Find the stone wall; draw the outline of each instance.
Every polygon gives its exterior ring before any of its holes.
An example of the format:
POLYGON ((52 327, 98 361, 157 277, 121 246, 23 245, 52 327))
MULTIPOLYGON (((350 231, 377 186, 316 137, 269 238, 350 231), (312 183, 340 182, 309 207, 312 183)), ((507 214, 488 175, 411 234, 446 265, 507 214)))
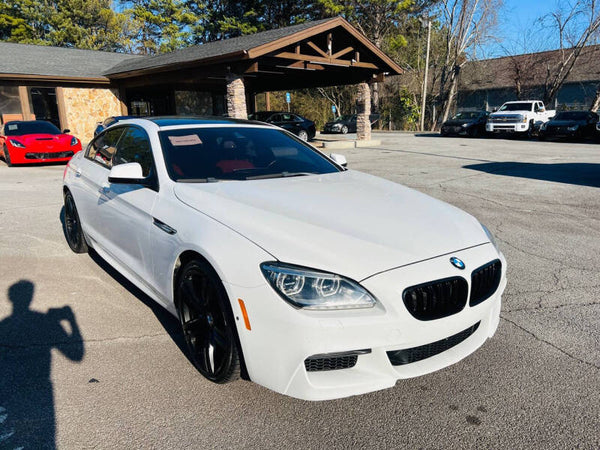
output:
POLYGON ((72 134, 77 137, 84 143, 89 142, 93 137, 97 123, 102 121, 109 116, 117 116, 121 115, 120 102, 118 98, 118 90, 107 88, 65 88, 63 90, 63 95, 65 108, 66 122, 63 126, 70 129, 72 134))

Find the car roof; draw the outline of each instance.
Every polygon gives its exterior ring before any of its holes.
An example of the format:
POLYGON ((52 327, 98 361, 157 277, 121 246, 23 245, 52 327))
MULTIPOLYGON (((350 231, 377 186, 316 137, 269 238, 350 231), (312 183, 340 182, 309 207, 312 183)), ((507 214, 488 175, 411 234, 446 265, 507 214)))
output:
POLYGON ((20 120, 16 120, 14 121, 10 121, 5 123, 4 125, 12 124, 16 124, 35 123, 52 123, 52 122, 45 120, 34 120, 26 121, 20 120))
POLYGON ((163 116, 159 117, 135 117, 126 119, 118 122, 119 124, 151 122, 160 128, 170 128, 180 126, 188 128, 192 127, 196 125, 205 127, 208 125, 227 125, 225 126, 238 125, 242 126, 247 125, 254 126, 258 125, 262 127, 273 127, 273 126, 260 121, 239 119, 224 117, 202 116, 163 116))

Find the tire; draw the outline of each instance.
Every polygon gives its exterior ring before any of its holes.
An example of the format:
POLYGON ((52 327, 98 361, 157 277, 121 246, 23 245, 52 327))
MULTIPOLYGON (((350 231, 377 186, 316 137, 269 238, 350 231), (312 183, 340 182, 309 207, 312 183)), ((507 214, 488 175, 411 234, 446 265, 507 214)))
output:
POLYGON ((308 141, 308 132, 304 130, 300 130, 298 134, 298 137, 303 141, 308 141))
POLYGON ((478 127, 477 126, 473 126, 469 131, 468 133, 469 137, 474 138, 479 138, 480 136, 480 131, 478 127))
POLYGON ((341 129, 341 133, 343 134, 347 134, 348 132, 349 131, 347 126, 345 125, 343 125, 341 129))
POLYGON ((10 154, 8 149, 5 144, 4 149, 4 158, 5 162, 8 167, 13 167, 13 165, 10 158, 10 154))
POLYGON ((199 372, 206 378, 215 383, 222 384, 240 379, 241 368, 237 337, 229 300, 220 279, 209 264, 201 260, 192 260, 183 267, 177 280, 176 295, 176 302, 178 314, 189 353, 190 360, 199 372))
POLYGON ((529 122, 529 127, 526 133, 527 140, 528 139, 532 139, 534 136, 534 132, 535 132, 534 128, 534 124, 533 120, 529 122))
POLYGON ((80 220, 72 194, 68 190, 64 196, 64 231, 67 242, 69 246, 74 253, 84 253, 88 252, 88 247, 82 229, 80 220))

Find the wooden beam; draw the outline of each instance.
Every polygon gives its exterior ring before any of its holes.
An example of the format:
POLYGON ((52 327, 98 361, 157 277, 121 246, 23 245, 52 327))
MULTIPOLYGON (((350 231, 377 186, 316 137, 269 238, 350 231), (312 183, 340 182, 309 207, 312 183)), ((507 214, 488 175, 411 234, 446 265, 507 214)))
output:
POLYGON ((376 65, 371 63, 359 62, 354 63, 351 61, 336 59, 329 57, 328 58, 301 54, 299 55, 294 53, 288 52, 282 52, 274 55, 274 56, 280 58, 296 60, 313 62, 318 63, 322 63, 335 65, 373 69, 381 69, 376 65))
POLYGON ((327 55, 330 56, 332 55, 332 34, 330 31, 327 36, 327 55))
POLYGON ((26 86, 19 86, 18 91, 19 91, 19 95, 23 120, 31 120, 31 110, 28 92, 26 86))
POLYGON ((255 73, 259 72, 259 69, 258 62, 254 62, 243 72, 246 73, 255 73))
MULTIPOLYGON (((311 41, 309 41, 307 42, 308 46, 309 46, 316 51, 322 56, 324 57, 328 57, 329 55, 318 47, 318 46, 311 41)), ((297 52, 295 53, 299 54, 301 53, 297 52)))
POLYGON ((355 56, 354 58, 357 63, 360 62, 360 52, 358 51, 355 52, 355 56))
POLYGON ((336 54, 331 55, 332 58, 338 58, 354 50, 354 48, 350 46, 342 50, 335 53, 336 54))
POLYGON ((295 49, 295 53, 300 54, 301 52, 300 44, 298 44, 300 43, 296 44, 295 49))
POLYGON ((285 67, 287 68, 294 69, 315 70, 324 70, 325 68, 323 65, 309 63, 305 61, 297 61, 285 67))
POLYGON ((55 90, 58 110, 60 126, 61 130, 69 129, 69 125, 66 112, 66 108, 64 95, 64 91, 63 87, 57 87, 55 90))

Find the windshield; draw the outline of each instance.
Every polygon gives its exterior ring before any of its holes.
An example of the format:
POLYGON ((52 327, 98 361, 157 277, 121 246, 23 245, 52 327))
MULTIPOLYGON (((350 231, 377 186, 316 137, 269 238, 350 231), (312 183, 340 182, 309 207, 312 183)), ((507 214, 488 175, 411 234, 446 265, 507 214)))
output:
POLYGON ((561 112, 557 113, 553 120, 587 120, 588 118, 588 114, 590 113, 584 112, 561 112))
POLYGON ((463 119, 461 120, 470 119, 476 119, 480 117, 482 113, 478 112, 458 112, 452 119, 452 120, 456 120, 463 119))
POLYGON ((7 122, 4 128, 4 134, 7 136, 18 136, 32 134, 50 134, 54 135, 61 134, 60 130, 56 126, 49 122, 43 121, 33 121, 29 122, 7 122))
POLYGON ((192 128, 169 130, 159 132, 160 139, 169 176, 175 181, 186 182, 207 182, 221 180, 246 180, 338 172, 340 169, 323 155, 289 135, 282 130, 244 127, 220 127, 218 128, 192 128))
POLYGON ((507 103, 509 104, 505 104, 498 110, 501 111, 531 111, 532 107, 532 103, 507 103))
POLYGON ((339 122, 343 121, 345 122, 355 120, 355 116, 353 115, 343 115, 335 119, 335 122, 339 122))

